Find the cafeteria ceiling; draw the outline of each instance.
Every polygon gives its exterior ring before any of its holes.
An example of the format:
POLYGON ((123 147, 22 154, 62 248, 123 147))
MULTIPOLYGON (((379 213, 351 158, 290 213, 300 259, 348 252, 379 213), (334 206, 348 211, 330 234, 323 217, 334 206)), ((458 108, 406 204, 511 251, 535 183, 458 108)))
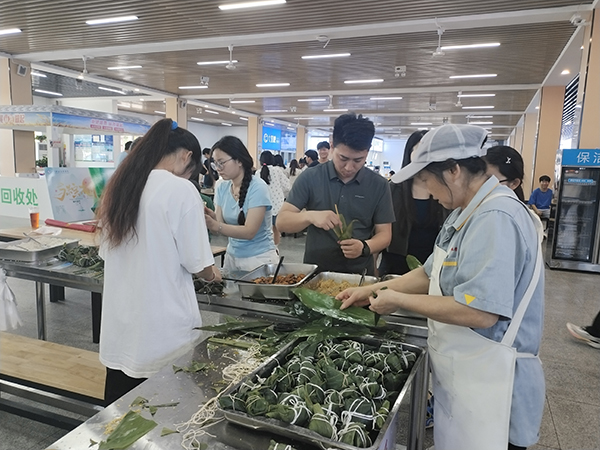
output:
POLYGON ((166 96, 187 99, 188 119, 214 124, 246 124, 240 117, 252 115, 327 130, 343 109, 365 114, 378 124, 378 134, 405 135, 426 124, 490 122, 491 133, 499 140, 510 133, 543 85, 566 85, 579 71, 583 38, 597 0, 515 0, 493 1, 471 0, 289 0, 284 4, 237 10, 221 10, 218 5, 236 3, 242 0, 125 0, 110 2, 103 0, 23 0, 19 2, 0 0, 0 29, 19 28, 22 33, 0 36, 0 55, 31 63, 33 69, 47 77, 32 77, 33 88, 62 93, 62 98, 111 96, 119 100, 119 111, 154 113, 163 110, 166 96), (104 25, 87 25, 86 20, 135 15, 138 20, 104 25), (472 44, 499 43, 497 47, 448 49, 434 56, 441 35, 441 47, 472 44), (199 66, 198 62, 229 61, 231 48, 235 69, 228 69, 226 63, 199 66), (318 56, 349 53, 346 57, 305 59, 301 56, 318 56), (449 78, 456 75, 497 74, 482 78, 449 78), (345 81, 379 79, 376 83, 349 84, 345 81), (290 83, 282 87, 257 87, 266 83, 290 83), (141 66, 136 68, 109 71, 108 67, 141 66), (75 82, 85 66, 87 70, 83 82, 75 82), (584 21, 583 25, 572 24, 574 15, 584 21), (101 86, 115 89, 123 93, 97 89, 101 86), (181 89, 204 84, 207 88, 181 89), (485 97, 465 96, 474 94, 489 94, 485 97), (572 75, 559 75, 566 68, 572 75))

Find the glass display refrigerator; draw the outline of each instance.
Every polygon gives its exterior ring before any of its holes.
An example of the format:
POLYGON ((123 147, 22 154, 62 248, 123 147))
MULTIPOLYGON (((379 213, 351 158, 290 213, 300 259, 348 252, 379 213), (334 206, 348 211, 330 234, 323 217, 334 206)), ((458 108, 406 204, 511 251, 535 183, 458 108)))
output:
POLYGON ((548 265, 552 268, 568 269, 581 271, 600 272, 600 231, 599 227, 600 201, 600 149, 565 149, 558 152, 557 159, 556 173, 558 190, 551 255, 548 265))

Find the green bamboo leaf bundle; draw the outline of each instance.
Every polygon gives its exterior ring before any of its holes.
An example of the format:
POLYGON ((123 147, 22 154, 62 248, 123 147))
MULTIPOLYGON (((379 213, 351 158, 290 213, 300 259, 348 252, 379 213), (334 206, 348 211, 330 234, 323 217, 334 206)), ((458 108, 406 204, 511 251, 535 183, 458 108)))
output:
POLYGON ((307 428, 329 439, 337 440, 337 434, 335 426, 335 420, 331 420, 331 418, 335 418, 337 416, 329 416, 325 414, 325 413, 319 404, 315 404, 313 407, 313 415, 307 428))
POLYGON ((106 441, 100 441, 98 449, 101 450, 118 450, 125 449, 131 445, 154 428, 157 424, 155 421, 146 419, 136 412, 130 410, 123 418, 111 434, 107 437, 106 441))

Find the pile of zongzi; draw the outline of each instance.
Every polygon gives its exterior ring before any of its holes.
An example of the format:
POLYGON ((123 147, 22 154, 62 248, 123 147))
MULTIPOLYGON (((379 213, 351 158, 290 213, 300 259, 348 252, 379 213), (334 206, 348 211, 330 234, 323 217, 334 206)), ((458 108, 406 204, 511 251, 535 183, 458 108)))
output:
POLYGON ((385 342, 376 347, 362 342, 350 340, 330 340, 317 343, 305 340, 294 348, 285 364, 276 366, 270 373, 263 374, 241 384, 236 391, 219 398, 221 408, 241 412, 253 416, 264 416, 309 429, 328 439, 363 448, 371 446, 387 418, 390 410, 403 386, 416 359, 415 353, 403 350, 396 344, 385 342))

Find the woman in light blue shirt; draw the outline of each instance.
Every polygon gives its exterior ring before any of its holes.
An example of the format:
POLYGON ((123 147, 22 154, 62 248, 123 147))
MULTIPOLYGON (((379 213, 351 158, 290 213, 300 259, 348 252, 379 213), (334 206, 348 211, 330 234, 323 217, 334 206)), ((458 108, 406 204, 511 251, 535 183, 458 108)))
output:
POLYGON ((246 147, 236 136, 225 136, 212 147, 212 155, 214 168, 223 180, 216 189, 214 201, 216 208, 214 212, 205 209, 207 226, 212 231, 230 237, 223 269, 231 271, 250 271, 264 264, 277 263, 278 257, 273 239, 272 226, 272 206, 268 188, 265 182, 252 174, 253 161, 246 147))

